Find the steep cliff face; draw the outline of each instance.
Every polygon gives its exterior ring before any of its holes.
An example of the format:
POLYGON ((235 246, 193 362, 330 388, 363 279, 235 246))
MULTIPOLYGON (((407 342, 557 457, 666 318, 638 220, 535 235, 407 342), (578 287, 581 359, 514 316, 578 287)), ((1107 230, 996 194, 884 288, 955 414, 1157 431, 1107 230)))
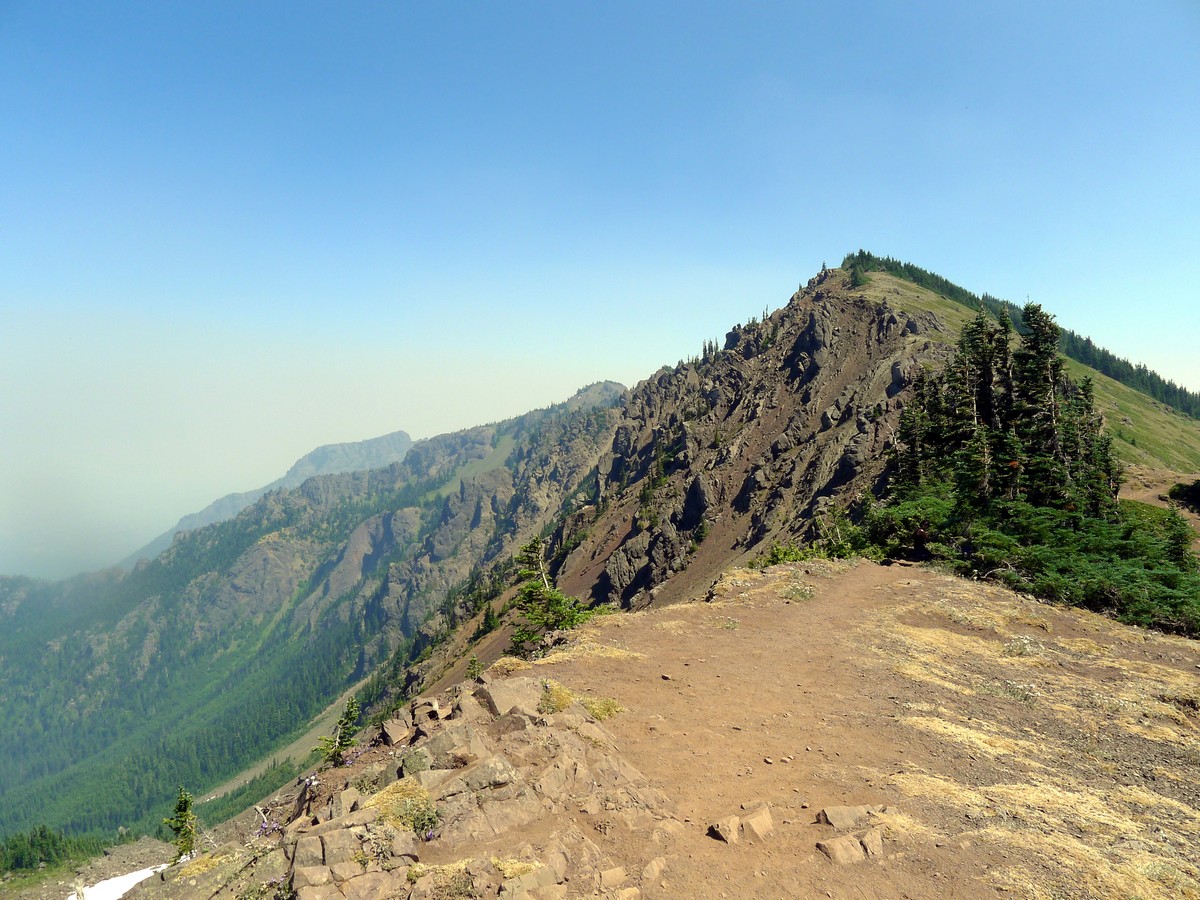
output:
POLYGON ((563 562, 559 577, 567 589, 599 600, 635 606, 690 590, 766 541, 790 539, 811 533, 818 509, 831 499, 843 500, 874 487, 885 469, 885 452, 903 403, 904 392, 924 364, 935 362, 944 355, 943 342, 930 339, 942 328, 932 314, 910 314, 864 299, 840 270, 828 270, 815 277, 782 308, 765 319, 731 329, 722 349, 641 382, 631 393, 611 447, 598 466, 597 506, 564 522, 557 539, 562 546, 577 544, 563 562))

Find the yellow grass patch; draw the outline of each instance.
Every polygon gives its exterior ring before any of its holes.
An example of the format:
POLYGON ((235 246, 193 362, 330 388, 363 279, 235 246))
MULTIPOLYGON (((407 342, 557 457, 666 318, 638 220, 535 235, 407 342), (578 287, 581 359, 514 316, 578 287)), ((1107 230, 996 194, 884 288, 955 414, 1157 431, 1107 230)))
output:
POLYGON ((412 884, 425 877, 432 877, 433 897, 464 897, 475 896, 471 877, 466 870, 471 860, 461 860, 456 862, 437 866, 432 866, 417 862, 407 869, 407 881, 412 884))
POLYGON ((934 831, 918 820, 902 812, 889 808, 888 810, 874 814, 872 819, 884 829, 885 835, 889 840, 898 841, 908 837, 914 838, 924 842, 931 840, 938 836, 934 831))
POLYGON ((670 619, 655 623, 653 627, 657 630, 661 630, 673 634, 677 634, 684 633, 690 629, 690 624, 680 619, 670 619))
POLYGON ((539 712, 546 714, 553 714, 564 710, 577 701, 586 709, 590 716, 598 721, 603 721, 624 710, 613 698, 601 698, 575 693, 557 681, 547 679, 543 684, 543 694, 538 707, 539 712))
POLYGON ((899 624, 895 626, 898 633, 909 641, 912 646, 926 652, 933 652, 942 657, 957 658, 964 656, 974 656, 995 659, 1003 657, 1005 648, 997 640, 961 634, 940 628, 911 626, 899 624))
MULTIPOLYGON (((893 774, 892 781, 907 794, 974 811, 976 817, 992 819, 996 822, 968 834, 1023 850, 1032 850, 1043 858, 1058 860, 1063 871, 1070 873, 1072 887, 1088 897, 1200 898, 1200 874, 1189 855, 1200 832, 1200 812, 1140 788, 1121 788, 1112 792, 1096 791, 1067 779, 1066 787, 1037 780, 1014 784, 995 784, 973 788, 946 777, 919 772, 893 774), (1159 812, 1151 819, 1131 807, 1153 808, 1159 812), (1170 847, 1183 848, 1183 855, 1171 855, 1170 847), (1150 852, 1145 847, 1152 846, 1160 852, 1150 852)), ((1059 897, 1054 885, 1029 883, 1025 874, 1013 869, 1002 879, 1033 896, 1059 897)))
POLYGON ((976 695, 976 691, 961 682, 951 680, 953 674, 948 670, 916 661, 902 663, 894 667, 895 671, 915 681, 923 682, 940 687, 951 692, 968 696, 976 695))
POLYGON ((233 857, 231 853, 206 853, 190 860, 182 866, 174 876, 175 880, 192 878, 210 871, 233 857))
POLYGON ((589 658, 626 659, 643 658, 644 654, 611 645, 600 643, 585 637, 560 650, 555 651, 541 658, 532 661, 532 665, 545 665, 559 662, 589 658))
POLYGON ((1083 657, 1107 657, 1111 651, 1104 646, 1088 638, 1061 638, 1056 641, 1056 646, 1083 657))
MULTIPOLYGON (((1200 706, 1193 664, 1200 663, 1195 643, 1131 629, 1095 615, 1046 607, 991 586, 928 579, 894 591, 901 602, 882 603, 863 633, 884 665, 917 687, 899 721, 966 754, 991 761, 987 766, 945 770, 909 768, 894 774, 876 773, 912 799, 898 807, 927 821, 944 821, 933 808, 951 812, 945 822, 962 822, 966 829, 948 836, 1005 845, 1014 852, 1014 865, 985 876, 993 884, 1023 897, 1155 898, 1200 898, 1200 813, 1177 786, 1188 783, 1196 768, 1147 757, 1145 765, 1157 779, 1135 787, 1124 783, 1123 750, 1136 751, 1129 734, 1169 747, 1200 766, 1200 706), (1010 717, 967 698, 990 693, 1035 703, 1039 715, 1010 717), (1024 870, 1016 857, 1055 861, 1050 870, 1040 865, 1024 870), (940 617, 915 625, 901 620, 929 614, 940 617), (1046 728, 1039 723, 1047 713, 1058 719, 1046 728), (984 771, 993 783, 977 783, 984 771)), ((908 822, 894 825, 900 836, 908 822)))
POLYGON ((500 873, 505 880, 518 877, 536 871, 542 867, 541 862, 514 858, 506 859, 492 857, 491 862, 500 873))
POLYGON ((946 739, 952 740, 978 752, 989 756, 1010 755, 1021 757, 1024 761, 1033 762, 1030 758, 1038 752, 1038 746, 1027 741, 1002 736, 993 732, 983 723, 978 723, 979 727, 971 727, 939 718, 912 716, 902 720, 907 724, 946 739))
POLYGON ((581 703, 593 718, 601 722, 625 710, 613 698, 598 698, 587 696, 579 697, 581 703))
POLYGON ((531 668, 530 662, 515 657, 505 656, 499 659, 489 667, 488 672, 499 677, 504 677, 531 668))
POLYGON ((543 693, 538 707, 538 711, 545 714, 550 714, 561 712, 574 702, 576 698, 572 692, 559 682, 552 680, 543 681, 543 693))
POLYGON ((381 819, 395 827, 412 830, 417 822, 435 813, 435 806, 428 790, 411 777, 405 777, 387 786, 364 802, 363 807, 377 809, 381 819))

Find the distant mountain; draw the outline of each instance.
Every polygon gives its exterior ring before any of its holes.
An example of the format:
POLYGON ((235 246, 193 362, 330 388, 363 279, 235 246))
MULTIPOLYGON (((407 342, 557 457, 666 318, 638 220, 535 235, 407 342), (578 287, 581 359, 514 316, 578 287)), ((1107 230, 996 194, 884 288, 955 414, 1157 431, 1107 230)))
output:
POLYGON ((183 516, 174 528, 160 535, 120 563, 121 568, 130 569, 141 560, 155 558, 170 546, 176 534, 231 519, 271 490, 298 486, 312 476, 378 469, 402 460, 414 442, 405 431, 397 431, 386 435, 361 441, 323 445, 297 460, 284 476, 263 487, 250 491, 229 494, 211 503, 201 511, 183 516))
POLYGON ((581 390, 572 400, 505 421, 416 442, 401 462, 366 471, 312 475, 297 486, 270 490, 231 519, 181 532, 164 552, 126 572, 115 569, 58 582, 0 577, 0 836, 45 822, 72 834, 113 833, 120 827, 154 829, 162 819, 161 799, 182 784, 206 790, 292 738, 335 697, 415 642, 431 640, 446 596, 480 564, 504 559, 529 537, 552 527, 608 447, 625 393, 622 385, 604 383, 581 390))

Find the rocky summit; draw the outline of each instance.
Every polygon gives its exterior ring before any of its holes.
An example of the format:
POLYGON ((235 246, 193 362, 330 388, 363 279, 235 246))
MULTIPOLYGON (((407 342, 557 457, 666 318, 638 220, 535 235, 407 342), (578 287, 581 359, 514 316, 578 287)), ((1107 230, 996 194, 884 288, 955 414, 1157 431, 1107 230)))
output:
POLYGON ((851 288, 841 270, 822 270, 775 313, 729 331, 722 349, 646 380, 631 391, 609 451, 599 462, 596 506, 565 520, 558 539, 569 549, 558 578, 568 591, 636 609, 655 598, 680 599, 709 585, 723 569, 765 541, 794 539, 813 533, 821 505, 876 488, 907 388, 924 367, 945 359, 945 334, 935 315, 917 310, 906 312, 887 303, 869 300, 851 288))

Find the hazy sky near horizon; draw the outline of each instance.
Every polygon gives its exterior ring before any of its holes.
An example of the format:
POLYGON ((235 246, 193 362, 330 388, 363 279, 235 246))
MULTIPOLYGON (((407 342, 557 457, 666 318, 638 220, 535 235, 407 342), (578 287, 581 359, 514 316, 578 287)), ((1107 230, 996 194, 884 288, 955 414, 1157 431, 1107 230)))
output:
POLYGON ((782 305, 800 282, 857 247, 915 262, 977 292, 1043 303, 1064 325, 1200 391, 1196 319, 1200 226, 1200 4, 1187 0, 1143 2, 590 3, 41 2, 0 0, 0 572, 57 576, 114 562, 218 496, 267 484, 313 447, 404 430, 418 438, 494 420, 566 398, 579 386, 605 377, 632 384, 762 310, 782 305))

